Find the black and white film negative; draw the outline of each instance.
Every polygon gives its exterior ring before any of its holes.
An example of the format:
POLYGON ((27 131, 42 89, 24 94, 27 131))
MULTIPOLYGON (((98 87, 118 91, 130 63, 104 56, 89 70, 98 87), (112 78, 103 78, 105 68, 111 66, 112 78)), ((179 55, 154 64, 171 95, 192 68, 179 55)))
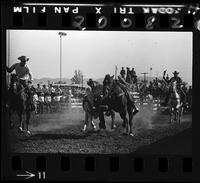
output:
POLYGON ((2 8, 2 91, 1 155, 2 163, 1 179, 5 180, 62 181, 78 180, 99 181, 192 181, 199 180, 198 140, 199 136, 198 111, 199 98, 200 18, 200 4, 150 4, 112 3, 62 3, 10 2, 1 2, 2 8))

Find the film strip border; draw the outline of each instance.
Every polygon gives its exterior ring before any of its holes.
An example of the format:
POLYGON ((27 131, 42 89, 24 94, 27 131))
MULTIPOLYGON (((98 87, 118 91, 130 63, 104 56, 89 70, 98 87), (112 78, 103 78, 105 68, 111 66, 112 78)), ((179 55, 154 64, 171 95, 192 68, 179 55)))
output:
POLYGON ((165 156, 151 157, 147 157, 128 155, 107 155, 102 157, 101 155, 91 156, 93 155, 80 155, 78 159, 76 155, 27 155, 19 156, 21 155, 16 155, 10 158, 8 169, 9 175, 9 179, 21 180, 25 179, 34 180, 85 180, 83 179, 92 180, 148 180, 152 180, 152 176, 156 180, 160 180, 164 177, 168 177, 169 180, 180 180, 180 176, 182 180, 191 180, 192 172, 193 165, 192 158, 188 157, 165 156))
MULTIPOLYGON (((144 6, 116 5, 114 10, 114 5, 110 6, 102 5, 81 5, 66 5, 62 4, 58 5, 36 4, 24 4, 12 5, 8 4, 3 12, 3 16, 6 16, 6 23, 4 20, 3 25, 5 29, 55 29, 78 30, 136 30, 154 31, 155 30, 185 31, 200 30, 200 20, 199 16, 200 10, 199 5, 181 5, 181 7, 173 6, 144 6)), ((101 156, 83 155, 68 155, 15 155, 5 162, 6 166, 4 177, 5 179, 34 180, 118 180, 152 180, 152 176, 156 181, 168 176, 168 180, 192 180, 193 161, 191 157, 169 156, 159 155, 156 157, 144 156, 140 155, 136 156, 126 155, 106 155, 101 156)))
POLYGON ((45 4, 23 3, 18 5, 8 6, 6 13, 11 15, 6 24, 14 29, 33 29, 37 28, 44 29, 58 29, 60 28, 70 30, 160 30, 173 30, 175 31, 180 30, 184 30, 189 31, 194 29, 196 30, 200 30, 200 9, 199 4, 183 5, 120 5, 116 4, 108 5, 97 5, 93 4, 89 5, 85 4, 86 5, 60 4, 45 4))

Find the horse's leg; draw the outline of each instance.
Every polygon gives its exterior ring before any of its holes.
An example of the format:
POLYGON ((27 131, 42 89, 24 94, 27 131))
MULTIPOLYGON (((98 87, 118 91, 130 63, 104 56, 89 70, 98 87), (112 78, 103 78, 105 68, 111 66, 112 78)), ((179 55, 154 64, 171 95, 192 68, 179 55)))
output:
POLYGON ((99 124, 99 128, 102 129, 106 129, 105 122, 104 114, 102 109, 100 109, 99 116, 100 123, 99 124))
POLYGON ((133 109, 131 106, 128 108, 129 122, 130 133, 129 133, 132 137, 133 135, 132 129, 133 127, 133 121, 132 123, 133 115, 133 111, 132 113, 133 109))
POLYGON ((126 131, 127 134, 128 132, 128 120, 126 116, 126 113, 125 112, 121 112, 120 115, 121 119, 122 117, 123 123, 122 125, 123 127, 126 131))
POLYGON ((85 132, 88 124, 88 114, 85 110, 85 117, 84 126, 82 131, 85 132))
POLYGON ((11 119, 11 110, 12 109, 8 108, 8 118, 10 126, 11 129, 12 127, 13 129, 14 125, 11 119))
POLYGON ((179 125, 181 123, 181 119, 183 112, 183 106, 181 106, 179 110, 180 110, 179 115, 179 125))
POLYGON ((93 121, 93 116, 91 114, 91 124, 94 130, 96 131, 96 126, 93 121))
POLYGON ((23 112, 22 111, 18 111, 17 113, 19 117, 20 122, 19 131, 19 132, 23 132, 24 130, 23 116, 23 112))
POLYGON ((111 129, 112 129, 116 128, 115 119, 115 113, 112 109, 111 111, 111 120, 112 118, 111 125, 111 129))
POLYGON ((175 112, 175 120, 177 124, 178 121, 178 109, 176 107, 175 112))
POLYGON ((173 109, 171 107, 170 109, 170 124, 172 124, 173 113, 173 109))
POLYGON ((93 121, 93 117, 92 114, 88 114, 88 121, 93 129, 94 131, 96 128, 96 127, 93 121))
POLYGON ((28 127, 30 119, 31 113, 30 111, 26 111, 26 121, 27 133, 30 134, 29 128, 28 127))

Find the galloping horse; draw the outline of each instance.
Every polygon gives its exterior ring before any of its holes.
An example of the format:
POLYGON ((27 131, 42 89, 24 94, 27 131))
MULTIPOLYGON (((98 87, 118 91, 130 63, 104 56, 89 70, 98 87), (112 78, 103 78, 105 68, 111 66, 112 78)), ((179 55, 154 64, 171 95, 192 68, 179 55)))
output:
POLYGON ((177 84, 175 80, 174 82, 172 82, 169 88, 170 94, 169 102, 170 114, 170 123, 172 123, 174 119, 175 122, 179 122, 180 125, 180 122, 183 110, 183 104, 181 100, 181 98, 178 92, 177 91, 177 84))
POLYGON ((123 126, 126 130, 126 133, 129 133, 132 137, 133 135, 132 129, 133 123, 132 125, 133 111, 133 107, 130 102, 124 91, 122 89, 113 78, 115 76, 110 77, 109 75, 106 75, 103 82, 104 90, 104 97, 108 98, 107 99, 107 104, 109 108, 114 110, 114 111, 119 113, 121 118, 123 119, 123 126), (128 120, 126 116, 127 116, 127 112, 129 116, 129 122, 128 120))
POLYGON ((19 132, 25 132, 25 128, 24 119, 26 122, 26 131, 29 136, 31 133, 28 128, 30 118, 32 109, 32 101, 30 100, 33 100, 32 94, 31 93, 30 98, 26 92, 25 93, 26 88, 25 88, 21 85, 19 80, 16 74, 11 74, 11 80, 10 87, 8 91, 8 101, 7 99, 9 118, 10 125, 11 127, 13 126, 13 122, 11 120, 11 116, 12 112, 16 112, 19 117, 20 121, 20 126, 18 129, 19 132))

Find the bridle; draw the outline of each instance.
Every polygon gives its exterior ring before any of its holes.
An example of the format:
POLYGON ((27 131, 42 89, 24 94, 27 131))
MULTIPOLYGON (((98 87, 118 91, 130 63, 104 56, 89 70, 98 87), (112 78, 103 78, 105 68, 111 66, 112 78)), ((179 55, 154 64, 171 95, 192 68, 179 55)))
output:
MULTIPOLYGON (((18 86, 20 85, 20 79, 16 76, 18 75, 11 75, 11 84, 10 84, 13 88, 14 90, 14 88, 15 83, 17 87, 18 86)), ((24 87, 15 93, 17 95, 18 95, 22 92, 27 88, 29 87, 27 86, 25 87, 24 87)))

